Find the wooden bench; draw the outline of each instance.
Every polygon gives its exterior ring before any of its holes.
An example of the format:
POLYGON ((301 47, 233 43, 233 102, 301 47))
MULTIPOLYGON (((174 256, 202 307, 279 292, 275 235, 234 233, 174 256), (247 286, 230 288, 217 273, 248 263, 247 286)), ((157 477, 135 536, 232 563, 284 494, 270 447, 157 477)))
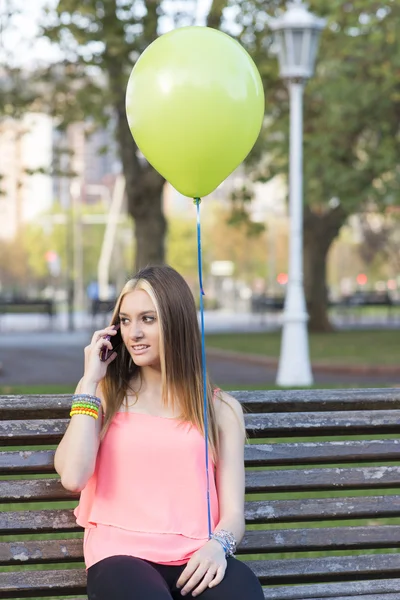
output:
MULTIPOLYGON (((257 443, 246 446, 246 510, 247 532, 238 550, 238 556, 249 564, 262 583, 268 600, 352 600, 398 600, 400 596, 400 440, 400 390, 377 390, 281 391, 232 392, 245 406, 248 435, 257 443)), ((85 597, 85 573, 82 562, 82 534, 66 501, 76 500, 72 494, 63 489, 53 470, 54 445, 58 443, 67 425, 70 398, 65 396, 2 396, 0 400, 0 435, 3 448, 0 454, 1 487, 0 598, 12 598, 85 597), (42 502, 48 509, 30 503, 42 502)))
POLYGON ((0 317, 1 317, 7 314, 43 314, 48 316, 48 322, 51 328, 52 327, 55 314, 55 305, 53 300, 39 299, 29 299, 15 298, 10 300, 0 299, 0 317))

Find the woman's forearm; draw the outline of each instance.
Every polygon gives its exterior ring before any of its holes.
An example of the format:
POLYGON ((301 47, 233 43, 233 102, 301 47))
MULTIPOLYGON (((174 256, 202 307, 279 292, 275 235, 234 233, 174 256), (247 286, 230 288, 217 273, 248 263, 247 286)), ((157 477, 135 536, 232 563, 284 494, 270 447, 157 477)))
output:
POLYGON ((244 537, 245 529, 245 519, 243 513, 237 514, 227 515, 221 518, 216 527, 214 531, 223 530, 221 529, 231 532, 234 536, 238 545, 244 537))
MULTIPOLYGON (((102 419, 102 410, 100 406, 99 417, 97 420, 88 415, 72 415, 68 428, 59 445, 56 451, 54 464, 57 472, 60 476, 63 487, 74 492, 79 492, 84 488, 94 471, 100 440, 100 434, 102 419)), ((77 387, 76 393, 80 393, 96 395, 97 384, 81 380, 77 387)))

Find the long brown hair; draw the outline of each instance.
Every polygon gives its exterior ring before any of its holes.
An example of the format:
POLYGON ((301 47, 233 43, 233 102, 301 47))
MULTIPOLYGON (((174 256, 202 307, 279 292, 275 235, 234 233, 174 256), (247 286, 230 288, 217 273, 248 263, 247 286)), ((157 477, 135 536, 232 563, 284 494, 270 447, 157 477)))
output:
MULTIPOLYGON (((203 406, 204 400, 201 347, 201 340, 195 303, 190 289, 183 277, 175 270, 168 266, 151 266, 141 270, 130 280, 125 285, 116 303, 112 317, 112 324, 118 324, 121 304, 125 295, 135 290, 144 290, 149 294, 155 306, 160 329, 160 355, 163 397, 163 402, 166 407, 170 401, 173 408, 177 400, 181 410, 180 419, 196 426, 203 435, 205 434, 203 406)), ((114 416, 122 405, 132 379, 140 373, 140 368, 134 364, 124 344, 115 360, 108 366, 107 373, 102 382, 102 389, 106 406, 106 412, 101 437, 103 438, 114 416)), ((214 390, 207 374, 207 408, 210 450, 215 462, 218 455, 218 430, 213 399, 214 390)))

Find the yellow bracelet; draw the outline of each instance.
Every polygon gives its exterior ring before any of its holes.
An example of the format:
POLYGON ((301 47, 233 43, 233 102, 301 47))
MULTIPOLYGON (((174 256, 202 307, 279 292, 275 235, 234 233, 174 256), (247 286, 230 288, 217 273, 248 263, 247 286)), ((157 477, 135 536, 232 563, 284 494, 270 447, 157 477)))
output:
POLYGON ((71 410, 70 415, 71 417, 78 414, 84 414, 90 416, 91 416, 97 420, 98 418, 98 411, 91 410, 77 409, 73 409, 75 410, 71 410))
POLYGON ((96 421, 98 418, 98 416, 96 415, 91 414, 82 412, 75 412, 70 415, 71 417, 77 415, 85 415, 90 416, 94 418, 96 421))

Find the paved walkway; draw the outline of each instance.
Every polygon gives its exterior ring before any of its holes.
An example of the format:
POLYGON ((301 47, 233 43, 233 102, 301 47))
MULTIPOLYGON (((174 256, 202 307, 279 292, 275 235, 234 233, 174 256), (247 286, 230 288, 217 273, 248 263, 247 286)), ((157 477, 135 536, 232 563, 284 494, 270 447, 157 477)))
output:
MULTIPOLYGON (((248 332, 269 331, 279 328, 280 319, 279 315, 273 314, 264 315, 245 312, 222 311, 205 311, 205 326, 207 333, 242 332, 248 332)), ((21 334, 25 332, 31 333, 36 332, 44 335, 52 329, 54 331, 71 335, 68 331, 67 313, 56 314, 52 322, 47 315, 31 314, 10 314, 0 315, 0 337, 6 336, 11 333, 21 334)), ((82 312, 76 312, 73 318, 76 334, 71 337, 75 337, 81 332, 89 332, 104 327, 110 321, 110 315, 99 315, 95 317, 82 312)))
MULTIPOLYGON (((0 376, 0 385, 23 385, 64 384, 73 385, 82 377, 83 361, 83 349, 91 337, 91 332, 87 331, 70 333, 17 333, 0 335, 0 361, 3 367, 0 376)), ((275 383, 276 368, 242 362, 230 357, 210 357, 208 359, 208 368, 214 382, 231 390, 236 386, 259 386, 275 383)), ((352 387, 363 385, 374 387, 400 384, 400 375, 393 376, 383 375, 376 376, 331 374, 315 372, 315 384, 340 384, 352 387)))
MULTIPOLYGON (((219 333, 228 332, 233 333, 271 331, 279 329, 281 323, 282 315, 278 313, 254 314, 247 312, 236 312, 224 310, 217 311, 205 311, 205 325, 207 333, 219 333)), ((0 316, 0 337, 12 332, 21 333, 26 332, 44 332, 49 330, 50 321, 47 315, 27 314, 6 314, 0 316)), ((383 317, 378 319, 367 315, 356 319, 347 318, 337 315, 333 322, 338 329, 395 329, 400 329, 400 319, 383 317)), ((79 332, 98 329, 108 322, 110 315, 100 315, 94 319, 88 314, 78 311, 74 316, 75 329, 79 332)), ((53 324, 54 331, 68 333, 67 313, 59 313, 54 317, 53 324)))

